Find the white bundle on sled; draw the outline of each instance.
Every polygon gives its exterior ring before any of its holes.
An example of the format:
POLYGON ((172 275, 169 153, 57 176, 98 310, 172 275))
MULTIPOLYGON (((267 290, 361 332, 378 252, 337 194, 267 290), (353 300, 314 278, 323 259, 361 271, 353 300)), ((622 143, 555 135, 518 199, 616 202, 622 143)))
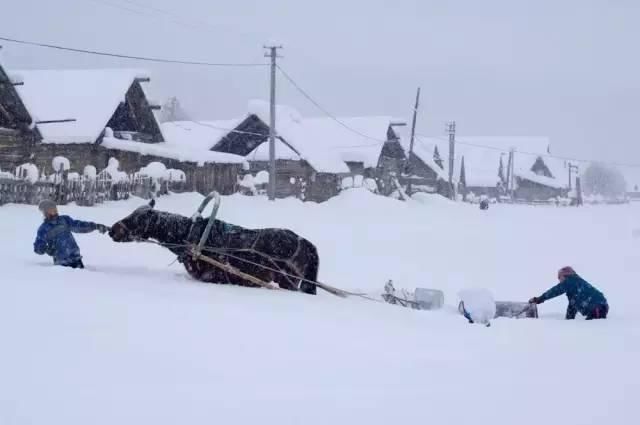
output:
POLYGON ((490 324, 490 320, 494 318, 496 314, 496 303, 490 291, 483 289, 466 289, 459 292, 460 302, 458 308, 461 314, 465 316, 470 323, 477 323, 489 326, 490 324))

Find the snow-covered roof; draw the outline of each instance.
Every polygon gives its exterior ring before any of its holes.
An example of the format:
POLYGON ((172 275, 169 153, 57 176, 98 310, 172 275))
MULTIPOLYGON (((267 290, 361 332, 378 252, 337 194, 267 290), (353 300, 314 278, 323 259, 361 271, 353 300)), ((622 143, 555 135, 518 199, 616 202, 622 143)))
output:
POLYGON ((210 150, 221 139, 241 123, 242 119, 230 119, 232 120, 210 121, 183 121, 167 122, 160 124, 166 143, 179 147, 183 147, 195 150, 210 150))
POLYGON ((200 165, 207 163, 221 163, 246 164, 246 159, 240 156, 231 154, 198 149, 198 150, 182 147, 178 147, 167 142, 157 143, 151 144, 125 140, 109 137, 104 137, 101 144, 104 148, 138 153, 144 155, 149 155, 178 160, 182 162, 194 162, 200 165))
POLYGON ((18 75, 25 85, 15 87, 36 121, 75 119, 74 122, 44 124, 38 126, 44 143, 92 143, 97 140, 120 103, 124 101, 127 91, 136 78, 145 76, 143 71, 132 69, 92 69, 88 70, 36 70, 16 71, 14 75, 18 75))
MULTIPOLYGON (((392 119, 384 116, 338 118, 338 121, 328 117, 303 117, 296 109, 283 105, 278 105, 276 111, 276 134, 287 143, 278 142, 276 146, 276 159, 304 159, 318 172, 343 173, 350 172, 345 161, 362 162, 365 167, 375 167, 392 119)), ((261 100, 253 100, 248 103, 247 114, 243 117, 231 120, 194 122, 188 121, 170 122, 162 124, 163 133, 168 143, 183 146, 190 146, 196 149, 210 149, 245 120, 249 116, 255 116, 268 126, 270 121, 269 103, 261 100)), ((246 157, 251 160, 268 160, 268 144, 262 143, 246 157)))
MULTIPOLYGON (((280 140, 276 138, 276 159, 283 160, 298 160, 302 159, 299 155, 286 144, 280 140)), ((246 156, 246 159, 250 161, 267 161, 270 159, 269 154, 269 143, 262 143, 256 147, 253 151, 246 156)))
MULTIPOLYGON (((280 104, 276 111, 276 127, 278 135, 284 139, 300 153, 302 157, 318 171, 334 172, 341 173, 350 171, 344 161, 362 162, 365 167, 373 167, 377 166, 379 156, 384 142, 387 138, 387 132, 393 117, 385 116, 359 117, 339 117, 335 120, 329 117, 303 117, 294 109, 280 104)), ((259 100, 251 100, 249 104, 249 114, 253 114, 265 123, 269 124, 269 103, 259 100)))
MULTIPOLYGON (((509 150, 514 149, 514 175, 554 188, 564 188, 567 184, 565 177, 566 171, 566 161, 548 156, 550 143, 548 137, 492 136, 471 137, 457 136, 455 145, 454 180, 459 179, 462 156, 465 161, 465 175, 467 186, 472 187, 495 187, 500 180, 498 175, 500 159, 502 156, 505 176, 507 170, 509 150), (537 175, 530 170, 538 158, 542 159, 554 178, 537 175)), ((448 137, 417 137, 414 146, 414 151, 422 158, 427 157, 433 162, 433 152, 436 144, 444 163, 444 174, 448 174, 448 137), (423 152, 417 151, 422 147, 423 152)))

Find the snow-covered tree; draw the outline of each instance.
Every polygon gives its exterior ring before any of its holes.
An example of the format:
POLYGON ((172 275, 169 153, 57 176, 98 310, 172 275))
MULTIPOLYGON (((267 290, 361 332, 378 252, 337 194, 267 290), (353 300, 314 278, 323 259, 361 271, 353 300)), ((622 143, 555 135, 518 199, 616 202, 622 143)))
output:
POLYGON ((591 163, 585 171, 583 178, 583 190, 588 194, 601 195, 605 197, 614 197, 625 194, 626 188, 626 182, 624 176, 618 169, 599 163, 591 163))
POLYGON ((444 169, 443 165, 443 161, 440 155, 438 148, 438 147, 436 144, 434 151, 433 158, 435 163, 442 169, 444 169))
POLYGON ((188 114, 186 112, 182 107, 177 97, 173 96, 168 99, 167 100, 162 107, 160 115, 160 121, 163 122, 180 121, 189 120, 188 114))

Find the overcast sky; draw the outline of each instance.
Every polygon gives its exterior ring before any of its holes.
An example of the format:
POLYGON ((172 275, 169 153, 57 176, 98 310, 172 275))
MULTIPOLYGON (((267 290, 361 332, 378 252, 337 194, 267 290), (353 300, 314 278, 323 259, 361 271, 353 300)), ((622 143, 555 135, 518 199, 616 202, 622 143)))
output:
MULTIPOLYGON (((274 39, 283 44, 281 66, 327 109, 340 116, 377 115, 408 116, 418 85, 423 94, 419 123, 421 133, 442 136, 446 120, 457 120, 459 135, 501 135, 550 136, 554 154, 640 163, 640 104, 640 59, 637 52, 640 39, 640 2, 636 0, 315 0, 23 0, 3 2, 0 18, 0 36, 129 54, 221 62, 264 62, 262 45, 274 39)), ((222 119, 242 115, 250 98, 268 98, 268 68, 211 68, 177 65, 160 65, 96 57, 3 43, 4 64, 9 68, 112 67, 140 67, 148 70, 152 77, 151 89, 159 100, 175 94, 195 119, 222 119)), ((305 116, 321 114, 280 77, 277 100, 299 109, 305 116)))

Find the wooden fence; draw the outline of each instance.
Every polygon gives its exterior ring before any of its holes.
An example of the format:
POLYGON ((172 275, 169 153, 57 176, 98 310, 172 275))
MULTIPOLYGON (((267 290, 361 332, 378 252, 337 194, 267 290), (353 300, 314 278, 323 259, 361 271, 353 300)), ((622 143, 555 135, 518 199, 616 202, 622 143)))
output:
POLYGON ((22 176, 15 176, 15 178, 0 178, 0 204, 15 203, 36 205, 44 199, 51 199, 61 205, 73 202, 83 206, 92 206, 108 200, 114 201, 128 199, 131 195, 146 199, 167 194, 171 192, 183 192, 187 191, 186 181, 168 181, 158 180, 146 177, 130 176, 117 182, 104 178, 93 178, 83 177, 70 179, 63 173, 47 180, 41 180, 33 182, 22 176))

